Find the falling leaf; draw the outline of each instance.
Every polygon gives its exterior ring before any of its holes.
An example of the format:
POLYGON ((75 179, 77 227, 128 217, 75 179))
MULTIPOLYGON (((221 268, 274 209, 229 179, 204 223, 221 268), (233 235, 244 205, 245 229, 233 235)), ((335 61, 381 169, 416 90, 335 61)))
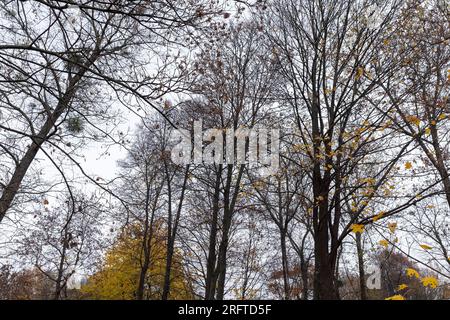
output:
POLYGON ((420 247, 424 249, 425 250, 430 250, 433 248, 431 246, 424 244, 420 244, 420 247))
POLYGON ((404 297, 401 295, 396 295, 392 296, 384 299, 387 300, 406 300, 405 297, 404 297))
POLYGON ((409 161, 405 163, 405 169, 409 169, 408 170, 412 168, 412 165, 410 161, 409 161))
POLYGON ((447 115, 446 117, 446 114, 442 114, 444 113, 440 114, 438 117, 438 120, 442 120, 446 119, 447 115))
POLYGON ((351 227, 352 232, 355 233, 359 233, 361 234, 364 230, 364 225, 362 224, 352 224, 351 227))
POLYGON ((397 223, 395 222, 391 222, 393 223, 389 223, 388 226, 389 229, 391 233, 394 233, 397 227, 397 223))
POLYGON ((408 285, 404 284, 400 284, 397 289, 397 291, 400 291, 405 289, 408 288, 408 285))
POLYGON ((428 135, 432 134, 431 133, 431 129, 427 127, 425 130, 425 134, 428 135))
POLYGON ((418 272, 414 269, 410 268, 407 268, 406 271, 407 276, 410 277, 416 277, 418 280, 420 277, 420 276, 418 272))
POLYGON ((438 280, 435 278, 430 276, 428 277, 423 277, 421 280, 423 286, 428 287, 428 286, 432 288, 436 288, 438 285, 438 280))
POLYGON ((386 248, 388 247, 389 243, 387 240, 383 239, 379 241, 379 244, 385 247, 386 248))

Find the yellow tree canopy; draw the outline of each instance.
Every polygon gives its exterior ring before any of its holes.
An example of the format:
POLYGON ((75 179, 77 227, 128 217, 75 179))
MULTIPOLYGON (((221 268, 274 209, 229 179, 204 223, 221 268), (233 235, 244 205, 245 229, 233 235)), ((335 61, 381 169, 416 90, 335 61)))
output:
MULTIPOLYGON (((143 226, 139 224, 134 224, 125 228, 118 237, 113 247, 106 252, 105 259, 102 268, 88 279, 88 282, 81 289, 82 293, 89 299, 122 300, 128 300, 135 299, 135 295, 138 285, 142 262, 144 258, 143 249, 143 244, 145 240, 143 234, 143 226)), ((164 237, 164 230, 161 228, 155 228, 153 237, 150 242, 150 264, 146 276, 146 282, 144 298, 149 299, 160 299, 163 290, 165 269, 166 265, 166 253, 167 249, 164 237)), ((171 279, 170 299, 192 299, 192 295, 188 285, 188 281, 185 273, 181 266, 181 256, 178 252, 174 252, 171 279)))

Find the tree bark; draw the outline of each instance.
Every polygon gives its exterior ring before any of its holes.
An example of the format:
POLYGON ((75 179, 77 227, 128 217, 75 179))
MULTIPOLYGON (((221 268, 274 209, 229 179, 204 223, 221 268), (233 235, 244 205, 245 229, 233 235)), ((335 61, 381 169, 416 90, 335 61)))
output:
POLYGON ((365 278, 364 261, 362 244, 361 235, 362 234, 358 233, 356 235, 356 243, 358 259, 359 274, 359 278, 360 296, 361 300, 367 300, 367 295, 365 283, 365 278))
POLYGON ((282 259, 282 264, 283 282, 284 300, 290 300, 289 274, 288 276, 289 271, 289 267, 287 254, 286 241, 286 230, 282 229, 280 231, 280 240, 282 259))
POLYGON ((169 298, 171 279, 172 264, 174 252, 175 242, 180 217, 184 198, 187 182, 189 174, 189 164, 185 171, 184 179, 180 197, 178 204, 177 212, 174 221, 174 225, 172 231, 168 233, 169 238, 168 239, 167 249, 166 266, 162 296, 162 300, 166 300, 169 298))
POLYGON ((209 242, 207 262, 207 272, 205 284, 205 300, 214 300, 216 279, 215 275, 216 255, 216 249, 218 224, 218 220, 220 193, 220 183, 221 179, 222 165, 219 165, 215 183, 214 195, 213 200, 212 216, 210 229, 209 242))

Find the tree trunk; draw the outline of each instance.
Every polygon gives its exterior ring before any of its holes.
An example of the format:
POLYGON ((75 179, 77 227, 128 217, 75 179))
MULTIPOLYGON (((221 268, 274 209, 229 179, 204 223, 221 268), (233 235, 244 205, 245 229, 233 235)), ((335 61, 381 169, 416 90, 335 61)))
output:
POLYGON ((63 244, 63 249, 61 254, 61 258, 59 263, 58 270, 57 278, 55 282, 54 300, 60 300, 61 297, 62 285, 61 286, 62 280, 64 267, 64 263, 66 254, 67 242, 66 244, 67 238, 67 232, 65 232, 65 236, 63 244))
POLYGON ((143 300, 144 298, 145 285, 146 279, 146 275, 148 270, 149 264, 149 260, 147 255, 146 254, 145 260, 142 266, 140 271, 139 278, 138 287, 136 293, 136 300, 143 300))
POLYGON ((177 230, 182 208, 185 192, 187 181, 189 174, 189 164, 185 171, 184 179, 180 197, 178 204, 177 212, 174 221, 174 225, 171 233, 168 234, 169 238, 168 240, 166 262, 166 267, 164 279, 164 283, 162 296, 162 300, 167 300, 169 296, 170 290, 171 276, 172 264, 174 252, 175 241, 177 233, 177 230))
MULTIPOLYGON (((139 278, 138 287, 136 291, 136 300, 143 300, 145 291, 146 276, 150 265, 151 249, 151 242, 153 237, 154 215, 156 208, 156 203, 158 202, 160 194, 163 184, 160 185, 153 201, 153 207, 150 213, 150 184, 147 180, 147 185, 145 205, 145 220, 144 231, 143 236, 142 249, 144 256, 144 260, 141 265, 141 268, 139 278)), ((148 165, 146 165, 146 173, 148 176, 148 165)))
POLYGON ((151 225, 149 234, 148 239, 145 240, 146 243, 143 248, 144 254, 144 260, 141 266, 139 277, 138 287, 136 293, 136 300, 144 300, 145 287, 146 281, 146 276, 150 265, 151 245, 151 240, 153 236, 152 227, 151 225))
POLYGON ((224 296, 225 282, 226 276, 227 254, 229 239, 228 235, 231 224, 232 215, 227 209, 225 213, 224 212, 222 239, 219 248, 219 253, 217 263, 217 271, 218 279, 216 297, 217 300, 223 300, 224 296))
POLYGON ((287 253, 286 244, 286 230, 282 229, 280 231, 280 240, 282 259, 282 264, 283 282, 284 296, 284 300, 290 300, 289 275, 288 277, 289 270, 287 253))
POLYGON ((220 194, 220 183, 221 179, 222 165, 219 165, 218 172, 216 178, 214 194, 211 224, 210 228, 209 243, 207 262, 207 272, 205 284, 205 300, 214 300, 216 279, 215 275, 216 255, 216 248, 218 224, 218 217, 220 194))
POLYGON ((363 251, 361 238, 361 234, 357 232, 356 237, 356 243, 358 259, 359 274, 359 278, 360 296, 361 300, 367 300, 367 295, 365 283, 365 275, 364 266, 363 251))
POLYGON ((308 264, 302 257, 301 259, 301 263, 300 268, 301 268, 302 288, 302 300, 308 300, 308 287, 309 283, 308 278, 308 264))
POLYGON ((328 209, 327 200, 326 198, 321 203, 319 211, 319 219, 317 223, 315 238, 315 262, 314 285, 314 298, 318 300, 337 300, 339 299, 335 282, 334 265, 335 267, 336 256, 329 252, 328 221, 328 215, 327 217, 328 209))

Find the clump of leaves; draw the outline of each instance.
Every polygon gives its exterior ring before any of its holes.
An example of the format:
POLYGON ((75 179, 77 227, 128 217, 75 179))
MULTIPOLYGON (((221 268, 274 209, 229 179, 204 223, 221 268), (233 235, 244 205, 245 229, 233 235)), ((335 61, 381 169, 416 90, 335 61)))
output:
POLYGON ((72 117, 67 119, 67 130, 72 133, 76 134, 81 132, 82 130, 83 132, 84 125, 83 120, 79 117, 72 117))

